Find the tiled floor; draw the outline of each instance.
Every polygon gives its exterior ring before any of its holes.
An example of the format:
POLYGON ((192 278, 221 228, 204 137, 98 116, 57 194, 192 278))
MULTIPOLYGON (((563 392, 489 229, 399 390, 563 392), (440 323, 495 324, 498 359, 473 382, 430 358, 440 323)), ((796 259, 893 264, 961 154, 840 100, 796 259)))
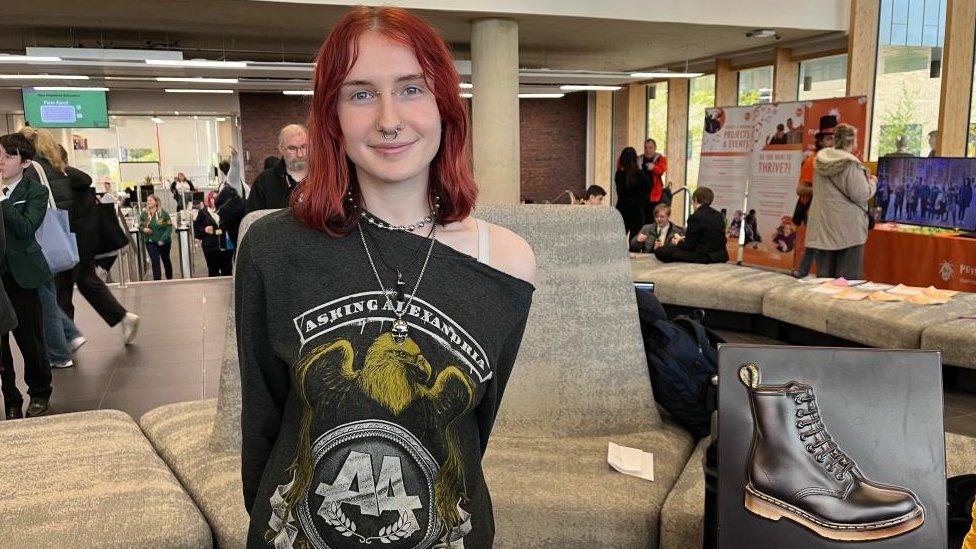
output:
MULTIPOLYGON (((167 403, 214 397, 217 392, 227 313, 232 293, 232 279, 225 279, 179 281, 131 284, 126 289, 113 288, 122 305, 141 317, 140 328, 133 345, 123 346, 120 327, 109 328, 80 295, 75 293, 76 322, 89 342, 75 354, 75 367, 53 371, 54 391, 51 402, 52 413, 111 408, 123 410, 136 418, 148 410, 167 403)), ((19 386, 25 391, 19 353, 15 350, 19 386)))
MULTIPOLYGON (((78 325, 89 341, 76 355, 76 367, 54 371, 54 393, 52 397, 52 413, 111 408, 120 409, 137 418, 145 412, 165 403, 215 397, 217 393, 227 313, 232 293, 232 280, 226 278, 134 284, 124 289, 113 288, 123 305, 142 317, 139 333, 133 345, 123 346, 120 329, 107 327, 80 295, 75 295, 78 325)), ((945 394, 945 428, 950 431, 976 437, 976 393, 948 390, 945 394)), ((719 330, 720 334, 731 342, 777 345, 781 342, 754 334, 719 330)), ((18 365, 18 379, 24 391, 18 351, 14 351, 18 365)))

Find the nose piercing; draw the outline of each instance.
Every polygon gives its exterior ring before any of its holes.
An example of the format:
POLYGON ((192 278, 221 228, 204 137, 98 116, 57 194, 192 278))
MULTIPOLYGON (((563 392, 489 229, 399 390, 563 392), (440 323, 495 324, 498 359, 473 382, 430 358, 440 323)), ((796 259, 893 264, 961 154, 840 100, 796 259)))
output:
POLYGON ((384 140, 388 140, 392 141, 397 139, 399 133, 403 128, 403 124, 398 124, 395 128, 391 130, 387 130, 381 127, 376 128, 380 131, 384 140))

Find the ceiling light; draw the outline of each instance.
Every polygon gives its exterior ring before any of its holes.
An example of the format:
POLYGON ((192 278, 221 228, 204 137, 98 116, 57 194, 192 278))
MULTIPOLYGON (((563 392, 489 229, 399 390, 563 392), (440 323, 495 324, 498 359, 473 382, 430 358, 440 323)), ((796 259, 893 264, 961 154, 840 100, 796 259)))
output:
POLYGON ((753 38, 768 38, 777 36, 777 32, 772 29, 765 28, 763 29, 757 29, 746 33, 746 37, 753 38))
POLYGON ((528 99, 555 99, 562 98, 566 95, 562 93, 519 93, 518 96, 519 98, 528 99))
POLYGON ((38 86, 33 88, 35 91, 101 91, 106 92, 110 89, 106 87, 82 87, 60 86, 38 86))
POLYGON ((621 89, 621 86, 593 85, 562 85, 559 89, 566 91, 616 91, 621 89))
POLYGON ((226 117, 218 117, 215 119, 217 122, 221 122, 226 121, 226 117))
POLYGON ((62 75, 40 74, 33 75, 13 74, 0 74, 0 79, 10 80, 25 79, 48 80, 86 80, 90 79, 89 76, 77 75, 62 75))
POLYGON ((313 90, 286 90, 282 91, 282 95, 297 96, 310 96, 314 95, 313 90))
POLYGON ((694 78, 704 75, 700 72, 683 72, 661 71, 652 71, 648 72, 636 72, 629 74, 633 78, 640 78, 644 79, 659 78, 694 78))
POLYGON ((474 87, 472 83, 462 82, 460 84, 460 88, 463 89, 473 89, 473 87, 474 87))
POLYGON ((156 77, 155 80, 159 82, 176 82, 199 83, 223 83, 236 84, 239 82, 237 78, 217 78, 195 77, 156 77))
POLYGON ((165 89, 165 92, 170 93, 188 93, 211 94, 230 94, 234 93, 234 90, 226 89, 165 89))
POLYGON ((151 117, 150 120, 155 123, 157 124, 161 124, 164 123, 164 120, 160 118, 156 117, 151 117))
POLYGON ((0 63, 42 63, 59 62, 63 60, 60 57, 46 56, 11 55, 0 55, 0 63))
POLYGON ((473 98, 473 94, 471 93, 460 93, 460 97, 468 99, 473 98))
POLYGON ((247 62, 241 61, 234 62, 228 61, 194 60, 181 60, 159 59, 146 59, 145 63, 150 65, 161 66, 167 66, 201 68, 222 68, 226 69, 247 68, 247 62))

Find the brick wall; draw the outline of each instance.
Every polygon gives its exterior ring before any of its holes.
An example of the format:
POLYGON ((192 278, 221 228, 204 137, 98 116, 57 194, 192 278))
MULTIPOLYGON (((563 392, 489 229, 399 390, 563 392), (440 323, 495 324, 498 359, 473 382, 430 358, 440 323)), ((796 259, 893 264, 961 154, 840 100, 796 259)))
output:
POLYGON ((586 180, 587 96, 585 92, 567 94, 563 99, 524 99, 520 101, 520 150, 521 194, 523 198, 540 202, 551 199, 567 188, 579 197, 585 190, 586 180))
MULTIPOLYGON (((529 99, 520 101, 521 177, 521 196, 539 202, 553 198, 563 190, 570 189, 579 197, 585 189, 586 173, 587 94, 575 93, 558 100, 542 99, 529 99)), ((290 123, 306 123, 310 101, 308 97, 265 93, 241 93, 240 98, 243 147, 249 154, 249 161, 245 163, 245 177, 249 183, 261 171, 264 158, 272 155, 276 156, 277 134, 281 127, 290 123)))
POLYGON ((245 180, 249 183, 262 171, 264 159, 269 156, 281 156, 277 151, 277 134, 283 126, 293 123, 306 124, 311 97, 305 96, 286 96, 279 93, 240 93, 241 131, 244 151, 250 156, 245 156, 245 180))

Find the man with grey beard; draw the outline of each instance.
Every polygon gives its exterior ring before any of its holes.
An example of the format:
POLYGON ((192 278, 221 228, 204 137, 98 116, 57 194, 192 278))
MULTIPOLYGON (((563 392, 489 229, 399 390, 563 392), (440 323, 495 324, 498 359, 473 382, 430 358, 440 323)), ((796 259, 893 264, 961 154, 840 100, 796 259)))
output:
POLYGON ((278 148, 281 158, 275 166, 265 170, 253 181, 246 205, 247 212, 265 209, 275 209, 287 207, 292 190, 308 176, 308 141, 306 127, 296 124, 291 124, 281 129, 278 138, 278 148))

